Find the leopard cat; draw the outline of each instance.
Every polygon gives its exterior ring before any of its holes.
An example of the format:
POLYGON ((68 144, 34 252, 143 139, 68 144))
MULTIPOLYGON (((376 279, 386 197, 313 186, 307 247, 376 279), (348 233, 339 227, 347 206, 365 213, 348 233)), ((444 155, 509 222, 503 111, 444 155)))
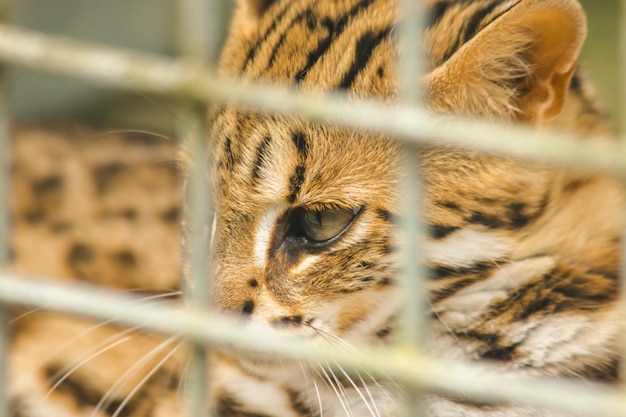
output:
MULTIPOLYGON (((427 228, 423 257, 429 276, 427 283, 428 349, 443 359, 491 363, 498 370, 614 384, 621 380, 620 361, 625 321, 620 312, 619 272, 624 191, 621 182, 607 174, 477 152, 434 142, 415 146, 422 177, 423 213, 427 228)), ((212 247, 213 303, 219 311, 276 334, 296 334, 346 350, 354 343, 387 345, 396 339, 402 287, 396 276, 399 250, 393 234, 403 198, 397 191, 403 178, 401 145, 383 134, 339 127, 292 116, 270 114, 223 102, 210 109, 215 213, 212 247)), ((427 0, 424 5, 428 18, 423 39, 426 72, 420 78, 426 108, 436 115, 458 115, 562 130, 610 141, 613 133, 576 63, 587 30, 583 11, 574 0, 427 0)), ((221 75, 294 88, 320 96, 341 89, 351 97, 391 102, 400 95, 394 64, 399 52, 394 33, 400 11, 393 0, 240 0, 220 62, 221 75)), ((185 356, 172 339, 126 333, 110 326, 70 322, 63 316, 17 319, 13 347, 11 399, 23 416, 75 415, 183 416, 177 388, 184 376, 185 356), (47 331, 69 341, 53 352, 37 335, 47 331), (132 336, 133 343, 114 345, 119 334, 132 336)), ((264 354, 217 351, 211 361, 209 402, 213 413, 226 417, 283 417, 396 416, 402 393, 393 381, 324 364, 317 366, 264 354)), ((418 399, 425 416, 564 416, 568 413, 520 404, 484 404, 427 392, 418 399)))

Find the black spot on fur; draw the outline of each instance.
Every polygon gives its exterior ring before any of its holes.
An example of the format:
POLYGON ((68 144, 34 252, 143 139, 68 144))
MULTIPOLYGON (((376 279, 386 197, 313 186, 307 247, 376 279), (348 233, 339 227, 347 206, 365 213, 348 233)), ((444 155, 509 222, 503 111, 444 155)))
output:
POLYGON ((376 213, 377 217, 383 221, 388 223, 392 221, 392 213, 387 210, 380 208, 376 208, 376 213))
POLYGON ((395 281, 391 278, 389 277, 384 277, 378 281, 378 284, 381 286, 389 286, 394 285, 395 281))
POLYGON ((258 285, 258 281, 255 279, 251 279, 248 281, 248 285, 252 288, 256 288, 258 285))
POLYGON ((302 394, 299 392, 291 389, 287 389, 287 392, 289 399, 291 407, 300 417, 316 417, 320 415, 313 411, 306 403, 302 398, 302 394))
POLYGON ((291 316, 286 316, 281 318, 281 322, 284 324, 291 324, 300 325, 302 322, 302 316, 300 315, 295 315, 291 316))
POLYGON ((456 276, 465 276, 469 274, 483 273, 497 266, 495 263, 478 262, 468 267, 452 267, 444 265, 435 265, 428 268, 430 279, 443 279, 456 276))
POLYGON ((162 220, 169 223, 177 223, 180 221, 181 217, 181 211, 180 207, 176 205, 171 207, 167 210, 162 213, 161 216, 162 220))
POLYGON ((441 202, 437 203, 444 207, 448 209, 457 211, 461 209, 459 205, 453 202, 445 201, 447 202, 441 202))
POLYGON ((138 212, 134 209, 130 208, 128 208, 121 211, 120 214, 121 217, 127 220, 132 221, 136 220, 138 216, 138 212))
POLYGON ((453 295, 459 291, 476 282, 483 278, 482 274, 478 273, 469 273, 469 274, 458 276, 452 283, 448 283, 443 287, 438 289, 431 292, 429 296, 431 303, 436 303, 453 295))
POLYGON ((486 351, 479 353, 481 358, 500 361, 504 361, 504 362, 513 360, 515 357, 516 350, 520 343, 516 343, 510 345, 494 347, 491 348, 486 351))
POLYGON ((389 244, 384 244, 381 249, 381 253, 387 255, 394 253, 396 250, 396 248, 389 244))
POLYGON ((242 313, 245 315, 251 315, 254 310, 255 306, 254 301, 249 299, 244 304, 242 308, 242 313))
POLYGON ((459 229, 459 227, 453 226, 436 225, 432 224, 434 225, 429 225, 429 232, 430 236, 434 239, 442 239, 459 229))
POLYGON ((132 251, 128 250, 122 250, 113 254, 114 260, 119 264, 125 267, 132 267, 136 266, 138 262, 136 256, 132 251))
POLYGON ((308 142, 306 137, 304 133, 300 132, 294 132, 292 135, 292 140, 298 152, 298 156, 302 162, 307 159, 308 153, 308 142))
POLYGON ((306 166, 299 164, 295 168, 295 172, 290 178, 290 192, 287 199, 289 203, 294 203, 300 191, 305 178, 306 166))
POLYGON ((376 336, 380 338, 384 338, 390 334, 391 332, 391 328, 387 327, 379 330, 376 332, 376 336))
POLYGON ((232 140, 228 135, 225 139, 224 148, 223 153, 224 151, 224 163, 227 168, 231 168, 234 166, 235 162, 235 157, 232 148, 232 140))
POLYGON ((531 221, 532 217, 524 214, 526 208, 526 204, 522 202, 513 202, 507 206, 510 224, 510 227, 515 228, 521 228, 527 225, 531 221))
POLYGON ((241 404, 230 395, 226 393, 222 393, 218 398, 217 405, 214 415, 221 417, 271 417, 269 415, 250 412, 245 410, 241 404))
POLYGON ((256 153, 256 157, 255 162, 253 166, 252 173, 252 178, 256 180, 259 178, 259 172, 261 168, 266 155, 267 149, 273 139, 267 135, 261 142, 258 147, 256 153))
POLYGON ((115 162, 99 166, 98 166, 93 170, 94 181, 96 185, 97 192, 101 194, 104 193, 114 179, 125 169, 124 165, 118 162, 115 162))
POLYGON ((589 184, 590 180, 586 179, 576 179, 578 180, 573 180, 569 182, 564 186, 563 191, 564 193, 568 193, 570 194, 574 193, 586 185, 589 184))
POLYGON ((55 233, 63 233, 72 229, 73 228, 73 224, 67 221, 55 221, 49 225, 51 231, 55 233))
POLYGON ((503 222, 499 219, 481 212, 475 212, 466 220, 470 223, 485 226, 491 229, 500 228, 503 226, 503 222))
POLYGON ((94 255, 94 251, 88 246, 84 244, 80 243, 75 243, 72 247, 69 252, 68 256, 68 260, 71 266, 80 263, 89 262, 93 259, 94 255))
POLYGON ((49 176, 40 180, 34 181, 32 185, 34 192, 39 195, 44 193, 55 192, 60 190, 63 186, 63 179, 59 176, 49 176))
POLYGON ((38 223, 44 220, 45 216, 43 210, 40 208, 33 210, 25 212, 24 212, 22 216, 25 221, 32 224, 38 223))
POLYGON ((475 340, 483 343, 488 346, 494 346, 498 345, 501 339, 501 336, 495 333, 486 332, 482 332, 475 330, 470 330, 466 331, 453 331, 452 333, 456 338, 466 340, 475 340))

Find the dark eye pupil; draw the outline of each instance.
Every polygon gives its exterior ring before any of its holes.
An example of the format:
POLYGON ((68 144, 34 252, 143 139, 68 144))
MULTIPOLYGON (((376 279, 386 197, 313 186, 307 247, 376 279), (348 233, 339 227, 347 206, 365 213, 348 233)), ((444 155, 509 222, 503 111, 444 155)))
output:
POLYGON ((303 236, 313 242, 322 242, 331 239, 341 233, 352 221, 355 215, 353 211, 345 209, 328 209, 314 210, 300 209, 297 216, 303 236))

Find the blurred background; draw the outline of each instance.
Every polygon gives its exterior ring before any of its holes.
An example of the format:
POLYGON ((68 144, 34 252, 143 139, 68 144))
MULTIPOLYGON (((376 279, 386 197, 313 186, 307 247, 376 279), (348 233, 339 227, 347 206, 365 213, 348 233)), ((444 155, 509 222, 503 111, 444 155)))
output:
MULTIPOLYGON (((65 35, 127 48, 170 55, 176 52, 176 0, 9 0, 11 21, 24 27, 53 34, 65 35)), ((31 72, 21 69, 12 69, 9 74, 13 110, 21 120, 37 122, 81 121, 92 125, 121 128, 147 129, 171 133, 176 123, 178 106, 167 98, 143 95, 137 92, 124 92, 96 87, 83 82, 31 72)), ((618 108, 618 34, 619 0, 585 0, 581 2, 588 13, 589 34, 581 62, 596 84, 598 93, 615 122, 618 108)))

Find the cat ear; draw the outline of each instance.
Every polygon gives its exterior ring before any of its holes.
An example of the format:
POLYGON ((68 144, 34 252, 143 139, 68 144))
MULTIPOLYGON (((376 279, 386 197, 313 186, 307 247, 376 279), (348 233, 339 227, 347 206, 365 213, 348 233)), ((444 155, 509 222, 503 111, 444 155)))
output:
POLYGON ((557 115, 561 110, 586 32, 585 14, 575 0, 521 0, 488 24, 444 63, 427 76, 427 93, 431 102, 442 110, 451 110, 484 115, 495 115, 537 123, 557 115))

